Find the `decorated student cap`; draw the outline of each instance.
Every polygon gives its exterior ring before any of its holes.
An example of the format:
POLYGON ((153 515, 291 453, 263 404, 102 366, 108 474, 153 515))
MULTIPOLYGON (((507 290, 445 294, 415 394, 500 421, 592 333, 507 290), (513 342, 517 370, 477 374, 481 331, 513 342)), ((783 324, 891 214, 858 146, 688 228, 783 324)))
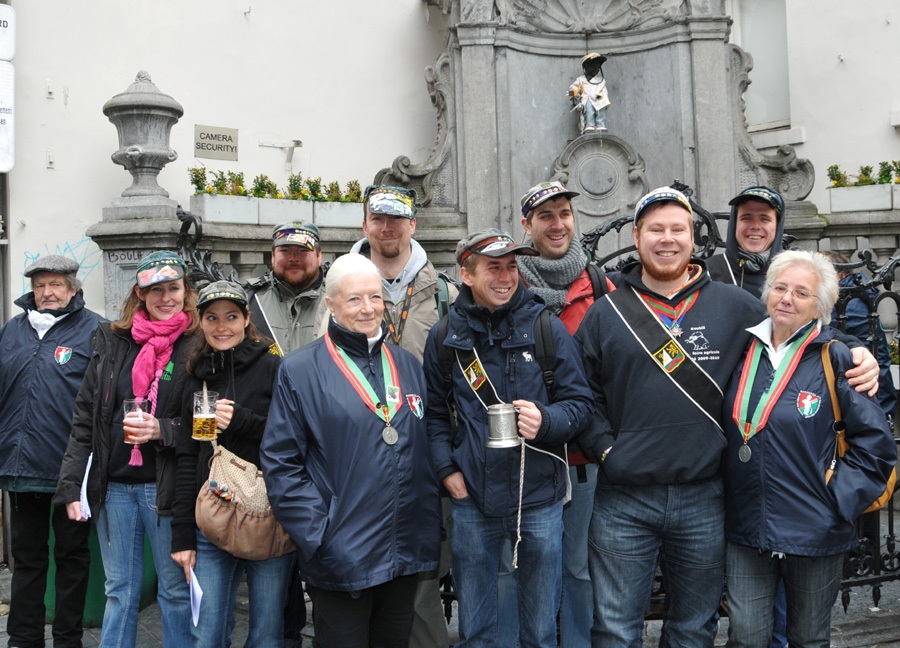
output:
POLYGON ((758 200, 766 203, 776 210, 778 218, 784 213, 784 202, 782 196, 777 192, 765 186, 752 186, 743 190, 729 202, 729 205, 734 206, 751 199, 758 200))
POLYGON ((456 249, 456 257, 458 264, 462 265, 465 260, 473 253, 491 257, 500 257, 512 253, 519 255, 538 256, 539 252, 528 244, 517 244, 507 232, 494 228, 490 228, 481 231, 475 232, 460 240, 456 249))
POLYGON ((306 248, 311 251, 316 250, 320 240, 318 227, 314 224, 295 221, 281 224, 275 227, 272 234, 273 243, 273 247, 288 245, 294 245, 306 248))
POLYGON ((658 202, 673 202, 678 204, 687 210, 690 215, 693 216, 693 212, 688 199, 683 193, 670 187, 661 187, 651 191, 641 198, 636 205, 634 217, 634 224, 638 224, 637 223, 647 208, 651 205, 658 202))
POLYGON ((416 190, 402 187, 385 185, 371 185, 366 188, 364 195, 364 202, 368 209, 369 213, 414 219, 416 215, 417 208, 415 203, 416 199, 416 190))
POLYGON ((239 284, 224 280, 220 280, 209 284, 202 289, 199 294, 198 305, 198 309, 202 310, 206 306, 215 301, 223 299, 230 300, 246 311, 248 307, 248 299, 245 291, 239 284))
POLYGON ((178 280, 185 276, 187 269, 183 259, 176 253, 169 251, 157 251, 143 258, 137 267, 136 278, 137 285, 142 289, 156 284, 178 280))
POLYGON ((530 188, 521 199, 521 208, 522 214, 525 218, 530 211, 548 200, 562 196, 570 199, 580 195, 580 193, 566 189, 564 185, 558 181, 551 181, 547 182, 543 182, 530 188))

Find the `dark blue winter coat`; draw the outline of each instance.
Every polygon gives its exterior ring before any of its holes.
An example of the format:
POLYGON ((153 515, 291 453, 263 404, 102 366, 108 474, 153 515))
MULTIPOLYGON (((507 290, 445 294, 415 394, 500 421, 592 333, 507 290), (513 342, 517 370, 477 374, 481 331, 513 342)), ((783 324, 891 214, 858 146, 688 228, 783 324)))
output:
MULTIPOLYGON (((359 591, 399 577, 437 569, 440 539, 440 504, 438 484, 428 456, 428 442, 424 418, 425 383, 419 363, 409 352, 389 344, 400 378, 400 406, 390 423, 400 437, 393 446, 383 440, 384 423, 367 407, 332 358, 322 337, 285 357, 278 371, 260 451, 260 461, 273 511, 298 548, 299 566, 304 581, 318 588, 341 591, 359 591)), ((370 353, 365 335, 344 330, 332 321, 327 331, 336 344, 344 349, 374 386, 381 403, 386 402, 379 342, 370 353)))
MULTIPOLYGON (((731 416, 744 359, 738 364, 725 395, 724 414, 728 444, 724 456, 726 519, 726 536, 729 541, 767 552, 774 551, 803 556, 823 556, 839 554, 857 545, 855 520, 883 491, 889 474, 897 459, 897 450, 885 417, 876 403, 849 386, 844 375, 852 365, 850 350, 840 342, 834 342, 830 348, 837 392, 850 449, 837 463, 835 474, 826 486, 825 473, 833 458, 836 439, 833 429, 834 415, 821 357, 822 345, 833 338, 833 332, 826 328, 807 346, 793 375, 777 402, 765 427, 748 441, 752 456, 748 462, 741 462, 738 454, 744 440, 731 416)), ((752 389, 749 407, 754 410, 763 389, 769 388, 774 373, 768 355, 764 353, 752 389)))
MULTIPOLYGON (((444 344, 451 349, 475 349, 480 360, 501 401, 509 403, 518 398, 535 402, 542 412, 543 423, 533 443, 559 455, 555 457, 533 450, 526 450, 522 509, 548 504, 563 498, 566 488, 566 465, 561 459, 564 446, 587 425, 593 412, 592 397, 574 341, 560 320, 553 315, 550 320, 555 349, 554 381, 551 394, 547 388, 536 355, 534 341, 535 321, 546 306, 521 283, 508 303, 491 312, 473 303, 471 290, 464 285, 449 312, 449 326, 444 344)), ((487 411, 473 391, 457 362, 452 364, 450 388, 457 412, 458 426, 451 438, 448 390, 437 346, 438 325, 430 331, 425 351, 424 363, 429 395, 427 418, 432 457, 439 480, 457 471, 462 473, 468 493, 485 517, 513 516, 519 507, 520 448, 486 448, 488 433, 487 411)))
MULTIPOLYGON (((91 357, 92 337, 103 317, 85 308, 82 294, 79 290, 71 299, 72 312, 53 325, 41 340, 29 321, 26 313, 18 315, 6 323, 0 331, 0 475, 15 491, 16 483, 12 478, 29 482, 39 480, 47 482, 47 492, 54 492, 71 427, 75 399, 91 357)), ((28 310, 35 310, 32 292, 15 301, 17 305, 28 310)))

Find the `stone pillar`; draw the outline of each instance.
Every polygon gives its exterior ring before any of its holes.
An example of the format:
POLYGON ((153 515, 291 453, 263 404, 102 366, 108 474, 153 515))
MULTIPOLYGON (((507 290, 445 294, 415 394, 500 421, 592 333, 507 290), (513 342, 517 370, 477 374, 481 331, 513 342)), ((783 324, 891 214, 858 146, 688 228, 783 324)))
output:
POLYGON ((177 158, 177 153, 168 146, 171 128, 183 114, 182 106, 171 97, 160 92, 146 72, 141 71, 126 90, 110 99, 103 107, 103 112, 117 128, 120 148, 112 154, 112 160, 130 172, 134 183, 102 210, 102 221, 90 227, 86 232, 101 248, 103 255, 105 308, 107 317, 115 318, 128 290, 132 287, 137 266, 145 254, 158 249, 176 249, 176 239, 180 229, 180 222, 176 216, 176 203, 157 182, 156 178, 163 166, 177 158))
POLYGON ((460 91, 465 99, 462 103, 460 115, 461 121, 460 137, 458 144, 466 173, 461 179, 460 206, 462 211, 467 212, 469 231, 498 226, 509 228, 509 216, 504 224, 500 218, 498 140, 497 83, 494 42, 495 26, 487 24, 460 27, 458 31, 461 65, 461 78, 460 91))

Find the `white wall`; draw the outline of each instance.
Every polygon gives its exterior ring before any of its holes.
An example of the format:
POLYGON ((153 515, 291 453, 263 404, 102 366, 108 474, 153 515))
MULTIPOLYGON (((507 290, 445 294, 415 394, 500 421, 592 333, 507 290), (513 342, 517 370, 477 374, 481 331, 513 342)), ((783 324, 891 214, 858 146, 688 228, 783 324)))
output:
POLYGON ((422 72, 446 47, 446 19, 436 11, 428 12, 421 0, 331 0, 323 3, 310 0, 95 0, 89 3, 66 0, 12 0, 17 19, 16 90, 16 166, 10 174, 10 206, 8 215, 10 299, 28 290, 20 271, 39 254, 64 253, 80 260, 88 305, 102 311, 101 257, 97 246, 83 237, 86 229, 101 219, 101 209, 131 184, 131 176, 109 159, 118 146, 115 128, 102 113, 102 106, 111 97, 126 90, 139 70, 146 70, 159 89, 181 103, 186 113, 172 131, 171 145, 180 156, 160 173, 159 184, 187 208, 191 190, 186 169, 200 161, 192 156, 194 124, 239 129, 239 162, 204 161, 209 169, 244 171, 248 184, 257 173, 265 173, 282 185, 286 184, 285 155, 281 149, 258 147, 259 140, 303 140, 293 159, 293 170, 342 182, 356 178, 364 185, 401 153, 421 162, 431 149, 437 128, 422 72), (55 169, 46 169, 46 149, 54 149, 55 169), (45 94, 48 80, 53 90, 52 100, 45 94))
POLYGON ((815 187, 808 199, 814 202, 822 213, 829 213, 827 166, 838 164, 849 173, 855 173, 861 164, 872 165, 877 172, 879 161, 900 160, 900 129, 890 126, 890 113, 900 108, 900 4, 894 0, 869 0, 863 3, 832 0, 788 0, 787 5, 789 73, 791 85, 791 126, 805 129, 806 142, 796 147, 799 156, 811 160, 816 169, 815 187))

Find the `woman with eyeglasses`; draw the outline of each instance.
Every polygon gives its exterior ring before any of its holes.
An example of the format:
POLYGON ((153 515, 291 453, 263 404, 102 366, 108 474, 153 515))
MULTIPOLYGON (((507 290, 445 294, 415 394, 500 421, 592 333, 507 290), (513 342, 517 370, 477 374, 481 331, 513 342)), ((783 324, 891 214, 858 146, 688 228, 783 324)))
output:
POLYGON ((882 492, 898 456, 886 418, 876 403, 850 387, 844 374, 853 365, 849 349, 827 328, 838 293, 838 279, 830 261, 823 254, 788 250, 778 255, 769 266, 762 296, 770 317, 750 330, 753 338, 726 391, 723 415, 727 445, 724 456, 727 556, 726 570, 730 625, 728 647, 767 648, 772 631, 772 607, 779 578, 784 581, 787 595, 788 640, 791 646, 829 647, 830 617, 840 584, 844 553, 857 544, 856 519, 882 492), (825 372, 832 374, 850 448, 841 459, 836 454, 835 413, 825 372), (825 344, 832 368, 825 367, 822 353, 825 344), (834 461, 833 474, 825 478, 834 461))

